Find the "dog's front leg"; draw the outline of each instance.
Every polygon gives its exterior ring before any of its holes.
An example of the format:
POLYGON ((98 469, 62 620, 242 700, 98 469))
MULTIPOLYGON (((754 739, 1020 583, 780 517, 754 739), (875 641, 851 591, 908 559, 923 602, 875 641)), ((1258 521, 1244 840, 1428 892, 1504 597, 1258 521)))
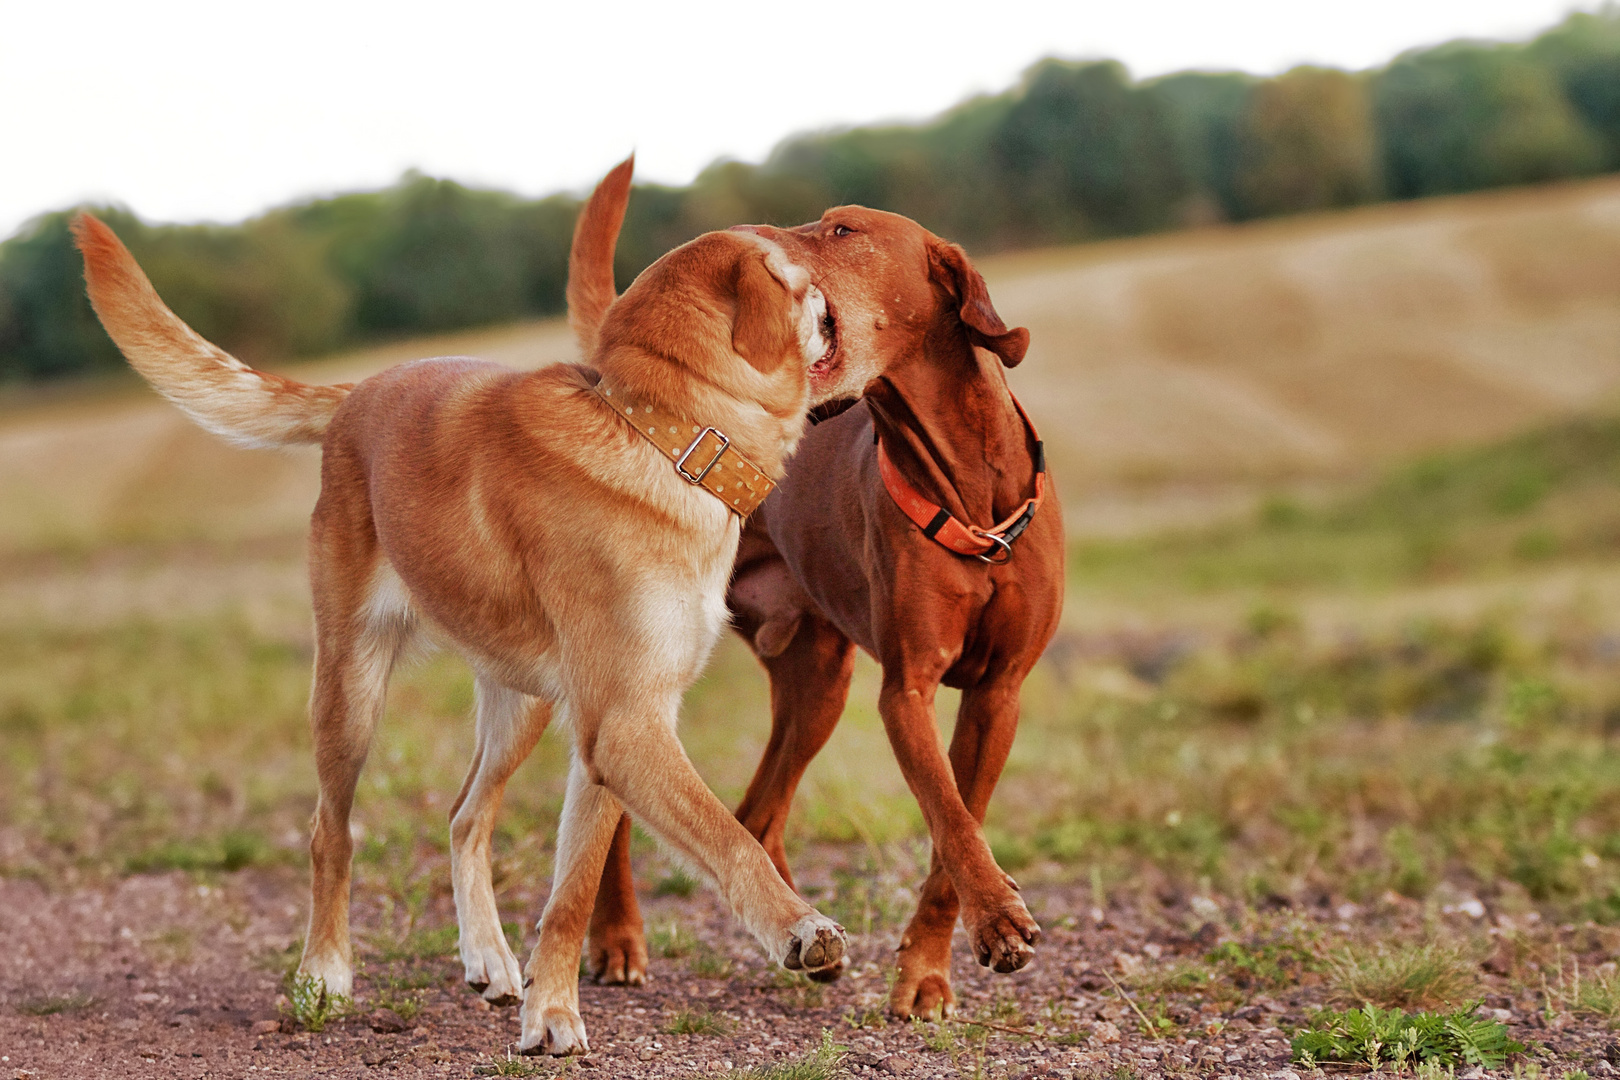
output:
POLYGON ((521 1053, 567 1055, 589 1053, 585 1027, 579 1012, 579 970, 582 946, 602 870, 623 809, 606 787, 593 781, 577 752, 571 765, 558 836, 553 888, 539 924, 539 939, 526 967, 527 986, 522 1013, 521 1053))
POLYGON ((610 790, 637 818, 718 886, 720 892, 773 961, 789 969, 814 972, 833 967, 842 960, 847 944, 843 928, 810 907, 786 884, 759 843, 707 787, 690 762, 673 731, 673 717, 650 712, 624 711, 605 715, 590 741, 592 764, 610 790))
MULTIPOLYGON (((937 858, 916 919, 903 940, 901 962, 902 981, 897 984, 890 1004, 895 1011, 907 1016, 923 978, 937 973, 948 988, 948 940, 958 897, 974 954, 979 963, 1000 972, 1016 971, 1028 963, 1041 932, 1008 878, 996 864, 980 828, 983 812, 1008 750, 999 742, 982 746, 987 784, 970 784, 963 770, 952 769, 959 749, 953 740, 953 758, 948 762, 939 740, 933 710, 934 683, 908 678, 903 664, 886 665, 879 709, 902 772, 923 810, 937 858), (976 810, 965 803, 959 781, 974 795, 976 810), (942 868, 954 889, 943 889, 942 868)), ((963 763, 981 751, 970 747, 966 740, 961 748, 963 763)), ((949 992, 937 997, 941 1006, 950 1004, 949 992)), ((959 738, 969 740, 959 717, 959 738)), ((1016 688, 1011 719, 1016 723, 1016 688)))
POLYGON ((630 817, 626 814, 621 816, 604 869, 589 927, 590 964, 593 976, 600 983, 638 986, 644 983, 648 959, 643 923, 635 890, 630 858, 630 817))

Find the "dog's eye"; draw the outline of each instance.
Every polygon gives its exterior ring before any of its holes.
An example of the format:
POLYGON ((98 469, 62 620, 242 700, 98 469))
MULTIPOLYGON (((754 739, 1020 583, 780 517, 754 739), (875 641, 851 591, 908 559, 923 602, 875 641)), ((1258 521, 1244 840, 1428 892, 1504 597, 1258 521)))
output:
POLYGON ((844 224, 839 224, 834 227, 833 232, 835 236, 840 237, 847 236, 853 234, 856 230, 844 224))

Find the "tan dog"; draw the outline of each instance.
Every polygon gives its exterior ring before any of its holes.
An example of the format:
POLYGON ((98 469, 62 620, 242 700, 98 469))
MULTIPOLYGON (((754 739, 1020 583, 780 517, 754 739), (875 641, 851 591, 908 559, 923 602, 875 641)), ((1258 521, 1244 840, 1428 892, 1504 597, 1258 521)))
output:
MULTIPOLYGON (((733 470, 739 459, 774 479, 802 433, 810 393, 807 367, 831 354, 824 302, 806 273, 769 240, 738 232, 707 234, 659 259, 608 310, 588 369, 564 364, 525 374, 462 357, 398 365, 355 386, 314 387, 254 371, 202 339, 168 310, 123 245, 100 221, 82 215, 76 225, 94 309, 126 357, 153 385, 207 429, 247 445, 323 444, 322 481, 308 549, 318 640, 311 710, 320 795, 312 833, 312 907, 300 973, 322 980, 328 993, 351 994, 349 813, 393 664, 412 640, 428 632, 465 654, 477 673, 477 753, 453 817, 455 890, 468 975, 494 997, 524 997, 522 1049, 563 1054, 588 1050, 576 987, 581 949, 603 865, 623 810, 628 809, 712 880, 775 962, 815 971, 841 962, 844 933, 785 885, 762 847, 703 784, 674 734, 679 700, 701 668, 726 620, 725 595, 742 524, 711 477, 702 491, 677 472, 673 454, 640 431, 634 402, 692 421, 700 457, 682 468, 700 471, 724 434, 733 470), (557 844, 555 880, 523 982, 502 936, 488 880, 488 826, 506 779, 556 712, 565 719, 575 745, 557 844)), ((690 436, 672 424, 656 436, 679 444, 690 436)))

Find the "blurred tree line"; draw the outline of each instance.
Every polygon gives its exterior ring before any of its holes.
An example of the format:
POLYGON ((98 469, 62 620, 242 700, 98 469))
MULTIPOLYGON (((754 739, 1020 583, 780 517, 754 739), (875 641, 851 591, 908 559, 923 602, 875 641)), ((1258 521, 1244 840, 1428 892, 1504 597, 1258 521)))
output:
MULTIPOLYGON (((1268 80, 1237 73, 1186 73, 1138 82, 1117 62, 1040 61, 1008 91, 969 100, 930 122, 825 132, 790 138, 759 165, 719 161, 686 187, 641 186, 631 205, 619 253, 621 284, 667 249, 706 230, 745 221, 793 224, 814 219, 832 204, 858 203, 897 211, 983 252, 1620 171, 1620 6, 1576 14, 1527 44, 1457 42, 1404 54, 1384 68, 1360 74, 1305 66, 1268 80)), ((382 337, 443 331, 563 310, 568 243, 579 200, 563 194, 535 201, 410 173, 388 190, 339 196, 278 209, 237 226, 150 226, 115 208, 100 211, 139 258, 170 305, 199 331, 250 362, 317 353, 382 337)), ((53 378, 122 366, 84 299, 80 267, 63 212, 45 215, 0 246, 0 381, 53 378)))

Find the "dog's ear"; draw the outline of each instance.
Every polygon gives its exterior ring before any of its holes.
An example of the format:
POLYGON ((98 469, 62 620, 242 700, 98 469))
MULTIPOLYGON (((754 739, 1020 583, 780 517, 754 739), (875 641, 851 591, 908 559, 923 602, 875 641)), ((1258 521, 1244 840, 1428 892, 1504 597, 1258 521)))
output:
POLYGON ((1023 328, 1008 328, 994 308, 986 284, 961 247, 943 240, 932 240, 928 249, 930 277, 958 304, 959 315, 972 343, 995 353, 1007 368, 1015 367, 1024 358, 1029 342, 1029 332, 1023 328))
POLYGON ((732 348, 763 374, 777 369, 786 357, 799 355, 798 335, 793 317, 793 297, 788 287, 768 266, 764 253, 748 251, 736 263, 734 319, 732 329, 732 348))

